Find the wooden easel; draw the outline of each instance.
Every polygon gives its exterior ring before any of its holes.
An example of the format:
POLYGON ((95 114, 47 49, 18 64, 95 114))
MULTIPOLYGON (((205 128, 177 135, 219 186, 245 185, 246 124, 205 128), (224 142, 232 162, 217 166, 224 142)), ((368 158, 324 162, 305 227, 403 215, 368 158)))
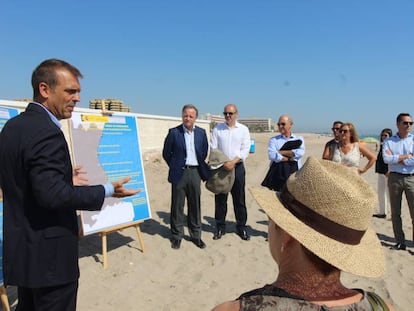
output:
POLYGON ((2 307, 4 311, 10 311, 10 307, 6 291, 4 285, 1 285, 0 288, 0 296, 2 307))
POLYGON ((121 230, 131 227, 135 227, 140 244, 141 248, 141 251, 144 252, 144 245, 142 237, 142 234, 139 225, 139 224, 143 222, 136 222, 136 223, 124 225, 116 226, 118 227, 113 227, 107 230, 101 231, 100 234, 102 238, 102 245, 103 265, 103 269, 107 269, 107 234, 110 233, 121 230))

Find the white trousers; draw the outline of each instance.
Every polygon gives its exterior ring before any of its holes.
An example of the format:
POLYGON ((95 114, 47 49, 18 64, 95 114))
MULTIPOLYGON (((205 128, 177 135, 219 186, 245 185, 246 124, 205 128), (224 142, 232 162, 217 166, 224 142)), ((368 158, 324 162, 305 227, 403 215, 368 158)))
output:
POLYGON ((378 210, 378 214, 383 214, 385 215, 390 216, 390 204, 388 187, 387 182, 388 177, 386 175, 382 174, 376 174, 378 175, 378 179, 377 188, 379 205, 378 210))

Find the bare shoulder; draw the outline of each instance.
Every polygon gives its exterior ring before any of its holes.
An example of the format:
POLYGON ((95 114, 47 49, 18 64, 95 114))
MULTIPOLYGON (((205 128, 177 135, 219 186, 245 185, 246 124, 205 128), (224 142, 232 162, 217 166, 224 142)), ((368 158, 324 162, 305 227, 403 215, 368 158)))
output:
POLYGON ((239 311, 240 309, 240 302, 238 301, 228 301, 219 305, 212 309, 212 311, 239 311))

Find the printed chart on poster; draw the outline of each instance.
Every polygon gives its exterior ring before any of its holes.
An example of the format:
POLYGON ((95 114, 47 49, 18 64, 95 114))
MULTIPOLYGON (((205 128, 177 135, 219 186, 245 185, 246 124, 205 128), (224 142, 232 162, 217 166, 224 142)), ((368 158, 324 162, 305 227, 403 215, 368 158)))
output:
POLYGON ((70 124, 70 135, 72 142, 72 148, 75 165, 81 165, 86 172, 90 185, 107 183, 131 176, 131 181, 125 186, 142 190, 138 194, 127 198, 106 198, 101 211, 81 211, 81 218, 83 234, 86 235, 106 230, 116 226, 132 224, 150 218, 150 210, 146 187, 143 164, 140 148, 137 122, 137 118, 132 115, 113 115, 109 116, 85 112, 87 113, 73 112, 70 124))
MULTIPOLYGON (((1 189, 0 190, 0 285, 3 285, 3 270, 2 266, 3 252, 3 199, 1 189)), ((19 110, 18 109, 0 106, 0 133, 4 126, 7 121, 11 118, 19 114, 19 110)))

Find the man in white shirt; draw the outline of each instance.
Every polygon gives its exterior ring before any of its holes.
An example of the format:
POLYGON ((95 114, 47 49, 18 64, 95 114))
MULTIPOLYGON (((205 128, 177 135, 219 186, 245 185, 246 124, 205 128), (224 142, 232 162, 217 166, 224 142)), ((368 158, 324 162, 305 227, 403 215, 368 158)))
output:
MULTIPOLYGON (((237 233, 242 239, 248 241, 250 237, 246 229, 247 216, 247 212, 245 200, 245 168, 243 163, 249 154, 251 142, 248 128, 244 125, 237 122, 238 111, 236 105, 232 104, 228 104, 224 108, 223 114, 225 118, 225 123, 218 124, 213 130, 211 137, 211 148, 221 150, 230 160, 224 163, 224 168, 229 171, 235 168, 235 182, 230 192, 232 196, 235 216, 237 233)), ((219 239, 226 233, 226 224, 225 220, 227 212, 227 203, 228 193, 215 194, 215 210, 216 230, 213 239, 219 239)))

